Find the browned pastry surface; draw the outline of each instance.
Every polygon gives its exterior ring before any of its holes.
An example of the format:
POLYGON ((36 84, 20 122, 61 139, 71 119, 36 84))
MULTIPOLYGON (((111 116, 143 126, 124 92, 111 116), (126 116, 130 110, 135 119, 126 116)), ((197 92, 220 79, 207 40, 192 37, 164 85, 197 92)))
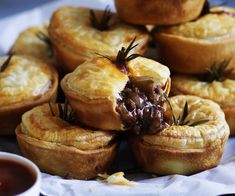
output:
POLYGON ((169 66, 172 70, 178 73, 205 73, 210 66, 220 63, 226 60, 230 60, 231 62, 229 66, 234 68, 235 44, 235 38, 234 34, 235 30, 235 12, 233 8, 217 7, 211 9, 211 12, 193 21, 178 25, 167 27, 156 28, 153 33, 162 59, 162 62, 169 66))
POLYGON ((235 133, 235 80, 227 78, 227 79, 220 81, 218 81, 214 80, 213 82, 209 82, 200 80, 201 79, 196 76, 179 74, 178 75, 174 75, 172 78, 172 88, 171 93, 174 95, 181 95, 179 94, 188 95, 193 95, 212 100, 216 102, 220 105, 224 112, 228 123, 230 128, 230 135, 234 135, 235 133))
MULTIPOLYGON (((52 42, 56 51, 56 54, 59 61, 63 65, 65 70, 71 72, 79 65, 88 59, 92 58, 97 55, 97 53, 110 56, 115 55, 122 46, 126 47, 133 38, 136 37, 136 42, 140 44, 132 51, 138 53, 143 54, 146 49, 148 38, 148 34, 142 28, 142 30, 136 27, 131 26, 120 21, 116 14, 113 14, 110 23, 110 29, 102 31, 95 28, 91 25, 90 18, 90 9, 86 8, 72 7, 63 7, 55 11, 51 19, 49 29, 49 35, 52 42)), ((95 14, 101 16, 104 12, 95 10, 95 14)))
POLYGON ((132 81, 129 77, 137 78, 135 80, 139 80, 139 84, 145 85, 142 91, 146 91, 149 84, 154 90, 158 85, 167 94, 169 93, 170 85, 170 73, 168 68, 155 61, 141 57, 136 58, 128 62, 127 65, 129 71, 128 75, 119 70, 116 65, 109 60, 105 58, 98 57, 86 62, 81 65, 73 72, 64 77, 61 83, 62 88, 70 103, 81 122, 89 126, 106 130, 125 130, 125 128, 119 114, 116 109, 118 100, 124 100, 121 95, 121 93, 127 86, 128 81, 132 81))
POLYGON ((10 52, 19 55, 26 55, 35 57, 48 63, 49 64, 57 66, 57 63, 54 55, 53 54, 53 50, 48 37, 48 23, 47 23, 37 26, 29 27, 20 33, 13 45, 10 52))
POLYGON ((214 167, 218 165, 221 157, 224 150, 224 146, 229 136, 229 128, 225 120, 224 114, 218 104, 209 100, 200 98, 195 96, 186 96, 181 95, 170 98, 170 99, 175 116, 177 117, 182 114, 185 102, 187 101, 189 106, 188 114, 185 120, 187 125, 172 125, 157 134, 138 136, 131 135, 129 138, 130 145, 137 161, 142 168, 146 171, 164 175, 171 174, 181 174, 188 175, 214 167), (206 121, 194 126, 189 125, 200 121, 201 120, 206 120, 206 121))
POLYGON ((164 0, 164 2, 161 0, 149 0, 146 2, 139 0, 115 0, 116 9, 121 18, 125 21, 130 22, 128 23, 147 25, 147 24, 162 25, 170 25, 177 24, 192 20, 196 18, 200 14, 205 1, 206 0, 164 0))
MULTIPOLYGON (((37 105, 47 102, 51 100, 52 101, 56 99, 58 83, 58 75, 56 71, 53 67, 46 64, 44 62, 29 56, 13 56, 10 62, 4 71, 3 70, 0 74, 0 117, 1 121, 0 126, 1 132, 0 134, 12 134, 15 128, 20 121, 21 115, 26 111, 37 105)), ((2 57, 0 61, 1 66, 6 59, 6 57, 2 57)))
POLYGON ((41 170, 55 175, 59 175, 65 177, 84 179, 89 179, 94 177, 99 173, 106 172, 111 163, 114 158, 116 149, 116 144, 111 144, 115 137, 114 133, 96 130, 91 130, 87 128, 83 128, 78 125, 68 123, 70 122, 65 121, 59 117, 59 110, 56 104, 52 104, 51 107, 54 114, 53 116, 48 103, 41 106, 38 106, 27 112, 23 115, 21 124, 17 127, 16 132, 18 142, 23 155, 35 162, 39 166, 41 170))

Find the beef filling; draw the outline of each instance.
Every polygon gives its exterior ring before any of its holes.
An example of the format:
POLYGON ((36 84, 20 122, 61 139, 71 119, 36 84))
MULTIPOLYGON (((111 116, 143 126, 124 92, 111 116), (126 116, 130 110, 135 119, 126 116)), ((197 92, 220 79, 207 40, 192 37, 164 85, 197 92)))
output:
POLYGON ((170 123, 168 119, 164 113, 165 111, 163 106, 166 101, 162 94, 163 90, 161 88, 152 78, 148 77, 138 77, 134 78, 130 77, 128 82, 124 90, 120 94, 120 98, 117 99, 117 105, 116 109, 120 116, 126 129, 130 130, 137 134, 146 134, 144 133, 152 134, 156 133, 164 129, 170 123))

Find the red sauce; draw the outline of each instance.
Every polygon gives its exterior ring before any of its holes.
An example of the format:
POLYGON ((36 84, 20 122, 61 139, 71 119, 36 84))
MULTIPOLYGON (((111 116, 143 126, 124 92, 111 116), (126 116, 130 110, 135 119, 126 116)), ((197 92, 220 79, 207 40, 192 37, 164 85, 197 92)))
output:
POLYGON ((36 181, 36 177, 35 175, 30 169, 23 165, 13 161, 7 160, 1 160, 0 158, 0 196, 10 196, 18 194, 23 192, 30 188, 35 182, 36 181))

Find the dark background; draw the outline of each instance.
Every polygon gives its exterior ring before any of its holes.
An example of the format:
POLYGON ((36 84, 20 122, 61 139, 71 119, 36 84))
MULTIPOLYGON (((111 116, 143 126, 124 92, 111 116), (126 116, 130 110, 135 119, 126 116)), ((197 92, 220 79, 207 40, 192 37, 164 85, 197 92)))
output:
MULTIPOLYGON (((11 15, 19 13, 23 11, 29 10, 38 6, 42 5, 42 4, 55 1, 55 0, 0 0, 0 18, 6 17, 11 15)), ((209 0, 213 3, 217 4, 221 2, 227 2, 227 5, 234 6, 235 8, 235 0, 209 0)), ((84 0, 87 1, 89 0, 84 0)), ((75 1, 77 0, 73 0, 75 1)), ((60 0, 57 0, 58 1, 60 0)))

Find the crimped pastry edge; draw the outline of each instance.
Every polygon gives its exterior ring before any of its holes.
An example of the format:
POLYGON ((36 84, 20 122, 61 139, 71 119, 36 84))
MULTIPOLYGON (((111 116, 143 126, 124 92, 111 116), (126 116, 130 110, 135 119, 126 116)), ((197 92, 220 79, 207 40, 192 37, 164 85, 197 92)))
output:
POLYGON ((111 144, 107 147, 95 150, 82 151, 76 148, 55 143, 47 142, 37 139, 28 136, 22 133, 19 125, 16 129, 16 134, 18 143, 20 148, 23 155, 31 160, 38 165, 41 170, 54 175, 58 175, 63 177, 81 179, 90 179, 96 177, 98 173, 103 173, 107 171, 115 157, 117 144, 111 144))
POLYGON ((53 66, 50 66, 51 71, 52 75, 52 82, 50 87, 47 92, 37 97, 36 99, 34 98, 13 104, 1 107, 0 110, 0 122, 1 120, 0 129, 0 135, 7 135, 14 134, 14 131, 16 127, 20 122, 22 114, 36 106, 50 101, 55 102, 57 97, 57 92, 59 81, 57 72, 53 66))

